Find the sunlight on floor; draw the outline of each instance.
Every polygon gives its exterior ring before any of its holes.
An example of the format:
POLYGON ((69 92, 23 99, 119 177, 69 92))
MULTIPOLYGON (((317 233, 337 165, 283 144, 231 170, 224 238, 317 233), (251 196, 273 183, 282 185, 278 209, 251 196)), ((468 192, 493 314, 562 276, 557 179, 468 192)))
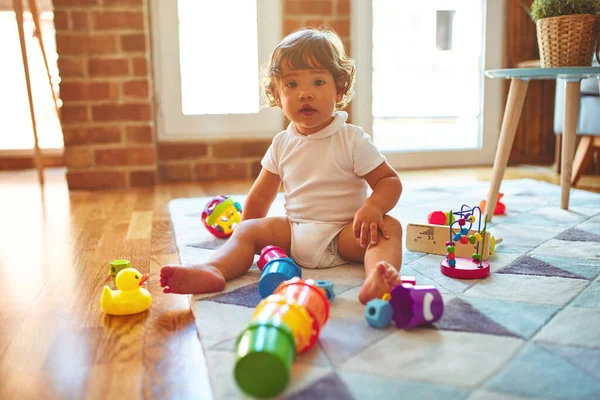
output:
POLYGON ((18 298, 22 304, 31 304, 39 294, 42 287, 50 275, 68 277, 64 272, 73 261, 58 254, 74 254, 70 249, 71 244, 63 239, 71 237, 70 230, 71 209, 70 204, 70 195, 62 174, 56 174, 57 169, 50 169, 45 173, 49 179, 42 192, 35 179, 30 179, 36 176, 34 171, 6 172, 0 173, 0 192, 6 193, 13 192, 19 194, 0 196, 0 218, 3 227, 0 231, 0 271, 4 275, 0 277, 4 281, 9 280, 13 283, 4 289, 13 291, 11 298, 18 298))

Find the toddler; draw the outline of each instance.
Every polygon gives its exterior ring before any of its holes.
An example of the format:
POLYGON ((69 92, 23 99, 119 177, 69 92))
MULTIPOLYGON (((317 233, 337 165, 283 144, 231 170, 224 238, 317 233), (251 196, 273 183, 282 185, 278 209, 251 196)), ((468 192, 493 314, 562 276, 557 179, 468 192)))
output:
POLYGON ((190 266, 163 266, 159 272, 164 293, 195 294, 222 291, 227 282, 247 272, 253 263, 254 255, 267 245, 274 245, 283 249, 300 265, 306 268, 328 268, 351 262, 364 263, 366 278, 359 294, 359 300, 364 304, 374 298, 380 297, 398 283, 402 256, 402 229, 399 221, 385 214, 396 205, 402 190, 400 179, 361 127, 345 123, 349 115, 341 110, 351 101, 355 70, 353 61, 347 57, 339 36, 330 30, 301 29, 285 37, 272 53, 265 75, 265 94, 271 106, 280 107, 291 122, 286 130, 275 136, 261 163, 262 169, 252 186, 243 207, 242 220, 228 240, 206 263, 190 266), (283 183, 286 217, 265 217, 283 183), (367 183, 372 189, 372 194, 367 198, 367 183))

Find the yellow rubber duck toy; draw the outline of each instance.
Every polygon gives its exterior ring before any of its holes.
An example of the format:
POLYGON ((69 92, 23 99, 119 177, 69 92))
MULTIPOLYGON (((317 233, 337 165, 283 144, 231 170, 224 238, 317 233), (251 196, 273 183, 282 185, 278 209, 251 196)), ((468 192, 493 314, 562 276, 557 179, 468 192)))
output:
POLYGON ((138 313, 145 311, 151 306, 152 300, 150 293, 140 286, 149 278, 148 274, 142 274, 134 268, 127 268, 122 270, 116 275, 115 282, 118 290, 112 290, 107 286, 104 287, 100 302, 101 308, 104 313, 111 315, 126 315, 138 313))

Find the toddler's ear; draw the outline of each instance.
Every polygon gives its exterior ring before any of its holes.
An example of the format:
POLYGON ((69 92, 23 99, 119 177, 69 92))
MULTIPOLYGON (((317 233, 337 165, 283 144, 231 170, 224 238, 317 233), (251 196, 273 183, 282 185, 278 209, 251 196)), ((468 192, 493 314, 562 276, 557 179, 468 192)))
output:
POLYGON ((348 85, 348 77, 345 73, 341 75, 336 83, 336 90, 338 95, 343 97, 344 94, 348 85))

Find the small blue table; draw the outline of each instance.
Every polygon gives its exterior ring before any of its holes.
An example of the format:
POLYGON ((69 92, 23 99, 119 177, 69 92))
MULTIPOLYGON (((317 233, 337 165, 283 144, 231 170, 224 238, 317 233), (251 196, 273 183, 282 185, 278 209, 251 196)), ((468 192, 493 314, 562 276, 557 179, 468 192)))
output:
POLYGON ((598 78, 600 88, 600 67, 566 67, 564 68, 524 68, 489 70, 484 73, 488 78, 500 78, 511 79, 511 83, 508 96, 495 158, 490 188, 487 199, 486 210, 488 214, 488 221, 492 220, 495 205, 516 132, 528 86, 529 80, 560 79, 565 79, 565 103, 563 125, 561 171, 561 209, 568 209, 569 199, 572 177, 572 167, 576 141, 576 132, 579 114, 580 94, 580 81, 585 78, 598 78))

